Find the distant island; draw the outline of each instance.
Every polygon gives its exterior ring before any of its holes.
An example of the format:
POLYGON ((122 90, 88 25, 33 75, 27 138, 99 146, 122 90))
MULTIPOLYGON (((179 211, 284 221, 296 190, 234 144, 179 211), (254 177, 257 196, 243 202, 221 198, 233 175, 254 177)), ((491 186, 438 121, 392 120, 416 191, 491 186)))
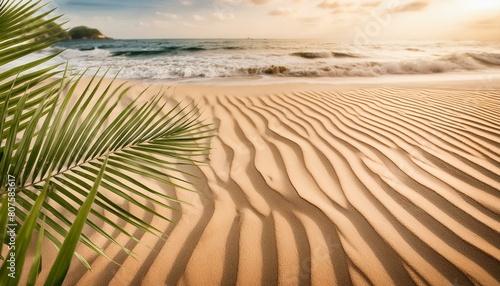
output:
POLYGON ((68 36, 67 40, 68 39, 73 40, 86 40, 107 39, 111 39, 103 34, 97 29, 84 26, 79 26, 71 29, 67 32, 68 36))
POLYGON ((106 36, 97 29, 84 26, 78 26, 71 29, 67 31, 58 25, 54 23, 50 23, 45 26, 47 32, 42 35, 38 36, 39 39, 49 37, 55 37, 59 40, 90 40, 109 39, 113 39, 106 36))

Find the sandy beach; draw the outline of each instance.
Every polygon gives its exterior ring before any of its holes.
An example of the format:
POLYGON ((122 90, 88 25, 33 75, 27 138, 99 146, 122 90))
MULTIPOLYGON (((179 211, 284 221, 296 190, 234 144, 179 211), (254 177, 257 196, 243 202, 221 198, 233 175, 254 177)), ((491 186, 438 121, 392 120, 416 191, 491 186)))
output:
MULTIPOLYGON (((200 106, 205 120, 214 124, 216 131, 211 141, 211 153, 199 167, 181 167, 199 178, 185 177, 195 183, 191 192, 150 182, 149 185, 191 204, 173 204, 183 212, 165 213, 174 223, 144 216, 143 210, 126 204, 122 206, 150 221, 165 234, 165 239, 137 232, 140 243, 119 235, 116 239, 134 251, 131 257, 99 235, 86 232, 114 262, 94 253, 83 246, 77 251, 93 266, 91 273, 75 258, 64 285, 430 285, 500 285, 500 85, 462 82, 446 82, 372 85, 337 85, 283 84, 251 86, 198 86, 180 85, 166 92, 176 98, 193 98, 200 106)), ((125 102, 147 85, 137 82, 125 102)), ((55 257, 55 248, 47 242, 45 258, 55 257)), ((162 87, 153 85, 145 96, 154 94, 162 87)), ((127 229, 136 231, 134 227, 119 222, 127 229)), ((47 273, 45 269, 41 274, 42 282, 47 273)))

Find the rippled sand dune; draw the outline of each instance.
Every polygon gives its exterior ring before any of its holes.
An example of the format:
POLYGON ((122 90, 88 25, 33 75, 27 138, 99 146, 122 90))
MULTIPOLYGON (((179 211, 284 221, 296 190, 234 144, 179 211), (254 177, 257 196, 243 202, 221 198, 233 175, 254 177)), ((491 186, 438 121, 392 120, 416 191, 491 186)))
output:
MULTIPOLYGON (((201 178, 196 181, 197 194, 171 188, 164 190, 194 205, 177 205, 184 212, 168 214, 176 223, 153 220, 168 236, 164 241, 150 235, 142 235, 142 243, 127 242, 136 254, 136 259, 127 255, 105 240, 98 241, 118 265, 92 253, 87 253, 94 272, 88 272, 76 259, 67 280, 66 285, 258 285, 500 285, 500 87, 478 88, 473 85, 435 85, 341 88, 334 86, 280 86, 199 88, 179 87, 176 94, 192 94, 204 107, 204 116, 217 127, 217 134, 211 141, 212 151, 207 165, 189 169, 201 178)), ((126 242, 125 237, 118 237, 119 241, 126 242)), ((140 214, 141 210, 128 206, 140 214)))

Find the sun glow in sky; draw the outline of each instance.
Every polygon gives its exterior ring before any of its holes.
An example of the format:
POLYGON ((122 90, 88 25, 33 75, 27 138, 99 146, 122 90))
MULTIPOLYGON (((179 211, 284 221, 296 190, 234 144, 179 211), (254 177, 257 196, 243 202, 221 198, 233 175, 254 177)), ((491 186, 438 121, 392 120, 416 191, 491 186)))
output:
POLYGON ((70 26, 85 25, 100 29, 104 34, 116 38, 306 38, 327 39, 347 41, 368 39, 377 40, 389 39, 394 40, 500 40, 500 0, 167 0, 55 0, 60 12, 65 14, 70 26))
POLYGON ((468 1, 467 3, 468 5, 467 6, 472 10, 481 10, 494 9, 499 7, 500 5, 500 1, 496 0, 484 0, 480 1, 468 1))

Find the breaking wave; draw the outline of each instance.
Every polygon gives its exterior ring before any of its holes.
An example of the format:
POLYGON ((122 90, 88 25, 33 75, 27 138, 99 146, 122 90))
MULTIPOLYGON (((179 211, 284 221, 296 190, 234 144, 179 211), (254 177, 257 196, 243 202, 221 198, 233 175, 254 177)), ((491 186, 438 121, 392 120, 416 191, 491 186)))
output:
POLYGON ((499 66, 500 64, 500 54, 498 53, 467 53, 468 57, 469 56, 477 61, 490 66, 499 66))
POLYGON ((166 55, 181 52, 195 52, 207 50, 205 48, 196 46, 188 47, 172 46, 168 46, 170 47, 165 47, 157 49, 145 50, 127 50, 117 51, 111 52, 112 56, 124 56, 128 57, 149 56, 166 55))
POLYGON ((239 41, 215 41, 208 43, 200 41, 173 41, 159 44, 138 40, 127 45, 118 41, 95 42, 84 45, 80 43, 67 43, 66 47, 51 47, 50 51, 59 51, 66 48, 59 58, 61 62, 69 61, 72 65, 84 69, 90 66, 114 66, 122 68, 121 77, 133 79, 156 79, 203 78, 256 76, 293 77, 373 77, 385 75, 424 74, 487 70, 500 70, 500 54, 493 49, 457 49, 451 53, 446 50, 434 50, 421 46, 388 47, 386 51, 369 47, 362 49, 354 47, 349 51, 349 46, 342 46, 334 51, 314 51, 314 47, 302 47, 272 46, 273 42, 267 42, 252 46, 239 41))
MULTIPOLYGON (((225 77, 253 76, 258 75, 290 77, 372 77, 386 75, 421 74, 446 73, 446 72, 479 70, 485 66, 481 63, 484 59, 489 57, 482 56, 481 60, 478 60, 474 57, 463 57, 455 56, 446 60, 442 59, 433 61, 425 60, 419 60, 395 62, 376 62, 372 61, 364 62, 339 63, 330 65, 326 64, 322 65, 298 65, 294 64, 268 65, 264 64, 258 65, 236 66, 229 63, 225 64, 196 63, 192 62, 181 65, 169 66, 161 66, 150 64, 137 65, 124 70, 125 74, 128 70, 131 77, 149 78, 150 77, 156 79, 168 78, 225 77)), ((493 64, 496 60, 492 60, 487 62, 493 64)))
POLYGON ((290 55, 307 59, 311 59, 330 58, 357 58, 361 56, 349 53, 333 52, 294 52, 296 53, 291 53, 290 55))

